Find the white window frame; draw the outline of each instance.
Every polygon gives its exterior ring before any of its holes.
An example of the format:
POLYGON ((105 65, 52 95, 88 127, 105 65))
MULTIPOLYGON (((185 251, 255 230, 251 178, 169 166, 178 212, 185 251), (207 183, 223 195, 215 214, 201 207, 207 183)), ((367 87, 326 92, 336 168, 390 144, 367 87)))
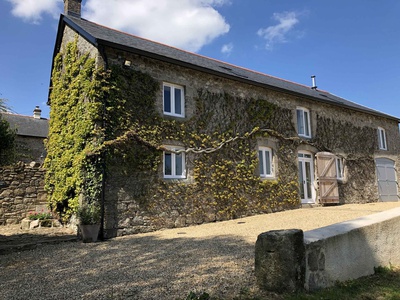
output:
POLYGON ((272 148, 268 147, 261 146, 259 147, 258 148, 259 170, 260 176, 262 178, 275 178, 274 171, 273 152, 272 148), (269 160, 269 166, 267 164, 267 156, 269 160), (267 174, 268 166, 270 172, 268 173, 267 174), (260 158, 260 153, 262 158, 261 160, 260 158))
POLYGON ((344 165, 343 158, 339 157, 335 157, 336 173, 336 174, 338 180, 343 180, 344 178, 344 165))
POLYGON ((307 109, 303 107, 297 107, 296 110, 296 117, 297 129, 298 135, 303 137, 310 138, 312 137, 311 130, 310 113, 309 109, 307 109), (301 120, 298 118, 301 117, 301 120))
POLYGON ((169 150, 171 150, 171 152, 167 151, 163 151, 163 177, 166 179, 182 179, 186 178, 186 157, 185 152, 177 153, 172 152, 174 151, 184 150, 184 148, 183 147, 171 146, 164 146, 169 150), (166 174, 166 156, 170 154, 171 160, 171 174, 166 174), (177 157, 178 159, 180 155, 181 162, 182 174, 177 174, 177 157))
POLYGON ((164 82, 163 85, 163 111, 164 115, 167 115, 177 117, 181 117, 181 118, 185 117, 185 104, 184 91, 184 87, 182 86, 164 82), (172 111, 166 111, 166 107, 165 102, 166 101, 165 96, 165 89, 166 87, 170 88, 170 110, 172 111), (175 97, 176 93, 175 92, 176 90, 180 90, 180 96, 181 100, 180 107, 181 112, 176 113, 176 101, 177 101, 175 97))
POLYGON ((380 127, 378 127, 378 139, 379 149, 382 150, 387 150, 387 143, 386 132, 384 128, 380 127))

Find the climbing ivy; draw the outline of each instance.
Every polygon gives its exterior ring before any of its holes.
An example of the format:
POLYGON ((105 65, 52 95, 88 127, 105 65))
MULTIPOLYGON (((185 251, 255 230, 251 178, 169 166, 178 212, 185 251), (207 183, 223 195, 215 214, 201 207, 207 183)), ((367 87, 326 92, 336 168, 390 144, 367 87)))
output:
MULTIPOLYGON (((222 220, 255 213, 275 211, 298 206, 299 202, 296 164, 293 163, 293 155, 279 157, 282 171, 274 181, 260 179, 258 173, 257 138, 267 139, 279 131, 290 135, 295 132, 291 121, 292 115, 290 110, 281 108, 263 99, 245 99, 233 96, 227 92, 213 93, 199 88, 195 99, 196 109, 191 118, 186 120, 163 118, 157 110, 156 101, 159 84, 148 75, 131 69, 125 69, 114 66, 111 73, 111 81, 114 88, 108 100, 110 109, 109 119, 110 131, 118 134, 113 135, 114 139, 108 139, 105 143, 108 155, 108 171, 114 175, 119 173, 122 178, 129 178, 136 190, 131 192, 133 201, 152 216, 152 221, 162 227, 165 221, 160 215, 176 210, 185 216, 185 211, 198 220, 222 220), (178 142, 186 149, 191 178, 190 182, 175 180, 165 181, 161 175, 162 144, 168 142, 178 142), (204 149, 218 149, 208 154, 204 149), (114 108, 119 106, 123 111, 114 108)), ((298 143, 291 141, 286 146, 293 151, 298 143)), ((135 213, 135 209, 123 211, 127 217, 135 213)), ((278 140, 280 135, 275 135, 278 140)))
POLYGON ((79 54, 76 39, 74 42, 68 43, 63 51, 56 56, 52 76, 52 89, 50 97, 51 108, 50 117, 49 135, 46 142, 47 154, 44 165, 47 171, 45 179, 45 187, 49 194, 49 203, 52 208, 67 217, 78 208, 78 198, 82 195, 88 201, 98 201, 101 188, 102 175, 101 168, 102 161, 99 150, 104 140, 104 132, 101 125, 103 109, 101 100, 109 87, 105 85, 106 73, 96 67, 95 60, 87 54, 79 54))
MULTIPOLYGON (((202 221, 234 218, 253 213, 274 211, 299 206, 295 149, 301 141, 284 137, 295 136, 291 111, 280 107, 263 99, 248 99, 234 96, 228 92, 213 93, 200 88, 195 99, 195 110, 190 119, 164 118, 157 109, 157 95, 160 91, 160 84, 147 74, 128 68, 111 65, 107 72, 96 68, 95 60, 88 55, 79 53, 76 40, 67 45, 55 59, 52 81, 50 125, 49 137, 46 143, 48 154, 45 161, 46 175, 46 188, 49 193, 49 205, 67 217, 78 208, 80 196, 87 202, 100 201, 104 171, 114 180, 118 175, 131 183, 132 189, 136 189, 130 199, 150 214, 153 224, 165 222, 159 215, 175 210, 183 214, 189 212, 192 217, 202 221), (161 175, 162 171, 161 161, 164 142, 180 142, 187 151, 187 161, 190 171, 190 181, 164 180, 161 175), (268 139, 272 136, 281 148, 278 152, 280 169, 276 180, 260 180, 258 174, 257 139, 268 139), (214 149, 210 154, 203 149, 214 149)), ((135 212, 129 210, 122 212, 128 215, 135 212)))

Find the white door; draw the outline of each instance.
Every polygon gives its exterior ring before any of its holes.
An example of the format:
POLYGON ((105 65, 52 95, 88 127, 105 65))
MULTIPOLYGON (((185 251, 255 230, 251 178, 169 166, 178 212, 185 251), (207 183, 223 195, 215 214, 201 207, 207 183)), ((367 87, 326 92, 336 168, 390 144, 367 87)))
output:
POLYGON ((314 176, 314 166, 313 157, 311 153, 305 152, 299 152, 298 155, 299 182, 301 203, 315 203, 315 189, 313 188, 314 176))
POLYGON ((397 183, 395 166, 393 161, 389 159, 383 158, 377 158, 376 161, 376 165, 378 185, 379 195, 381 201, 399 201, 398 194, 397 183))

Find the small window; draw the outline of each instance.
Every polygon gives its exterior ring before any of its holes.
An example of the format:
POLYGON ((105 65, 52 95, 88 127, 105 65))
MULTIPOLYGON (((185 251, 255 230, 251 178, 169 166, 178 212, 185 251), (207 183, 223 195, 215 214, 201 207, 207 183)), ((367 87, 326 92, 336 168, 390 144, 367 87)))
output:
POLYGON ((181 86, 171 84, 167 83, 164 83, 163 88, 163 110, 165 115, 168 115, 180 117, 184 117, 184 88, 181 86))
POLYGON ((344 177, 343 158, 338 157, 337 156, 335 160, 336 162, 336 169, 337 179, 340 180, 344 179, 344 177))
POLYGON ((164 178, 186 178, 186 174, 185 153, 183 152, 178 153, 172 152, 173 151, 176 151, 183 150, 183 148, 177 147, 166 147, 169 148, 171 152, 165 151, 163 155, 163 168, 164 178))
POLYGON ((386 134, 384 129, 380 127, 378 127, 378 137, 379 149, 382 150, 387 150, 386 134))
POLYGON ((297 118, 297 125, 298 135, 304 137, 311 138, 310 116, 309 110, 308 110, 304 108, 297 108, 296 112, 297 118))
POLYGON ((272 150, 271 148, 265 147, 259 147, 258 154, 259 152, 259 167, 260 177, 265 178, 269 178, 274 177, 273 163, 272 150))

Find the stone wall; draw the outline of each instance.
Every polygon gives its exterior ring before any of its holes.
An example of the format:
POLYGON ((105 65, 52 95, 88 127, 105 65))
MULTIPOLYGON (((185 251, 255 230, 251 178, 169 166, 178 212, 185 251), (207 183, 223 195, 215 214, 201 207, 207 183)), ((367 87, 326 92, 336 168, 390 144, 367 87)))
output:
POLYGON ((398 250, 400 246, 400 234, 398 229, 400 225, 400 208, 395 208, 390 210, 348 221, 304 232, 304 240, 302 230, 287 230, 271 231, 258 235, 255 251, 255 271, 257 282, 261 289, 278 292, 286 291, 291 292, 301 289, 312 291, 332 286, 337 283, 373 274, 376 267, 383 266, 400 266, 400 255, 398 250), (285 285, 281 283, 289 283, 285 285))
POLYGON ((47 196, 44 190, 44 178, 45 172, 38 163, 33 162, 29 164, 25 164, 22 162, 17 163, 17 164, 0 168, 0 225, 19 224, 23 218, 25 218, 30 211, 36 211, 39 207, 44 208, 46 204, 46 200, 47 196))
POLYGON ((400 246, 400 234, 398 229, 400 225, 400 208, 395 208, 390 210, 370 215, 360 218, 304 232, 305 259, 306 263, 305 282, 305 290, 315 290, 328 287, 334 285, 337 281, 341 282, 373 274, 376 267, 383 266, 400 266, 400 255, 398 250, 400 246))

